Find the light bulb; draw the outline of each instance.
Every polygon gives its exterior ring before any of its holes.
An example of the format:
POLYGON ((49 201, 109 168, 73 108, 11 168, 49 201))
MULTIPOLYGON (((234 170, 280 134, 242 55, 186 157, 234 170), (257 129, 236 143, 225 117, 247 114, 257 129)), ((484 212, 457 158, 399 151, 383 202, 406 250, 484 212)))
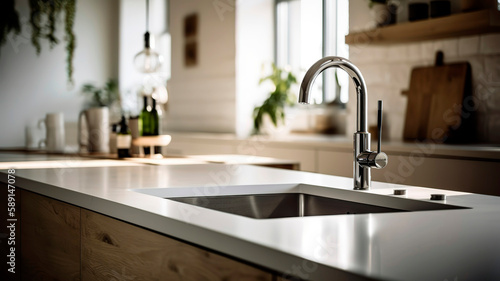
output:
POLYGON ((151 73, 155 72, 161 67, 163 60, 162 56, 161 56, 156 52, 150 48, 146 47, 146 48, 137 54, 134 58, 134 64, 136 68, 139 72, 146 73, 151 73))
POLYGON ((158 54, 158 53, 151 49, 150 40, 150 35, 148 31, 144 35, 144 49, 140 52, 134 57, 134 64, 136 68, 139 72, 146 73, 152 73, 157 71, 161 67, 163 60, 162 56, 158 54))

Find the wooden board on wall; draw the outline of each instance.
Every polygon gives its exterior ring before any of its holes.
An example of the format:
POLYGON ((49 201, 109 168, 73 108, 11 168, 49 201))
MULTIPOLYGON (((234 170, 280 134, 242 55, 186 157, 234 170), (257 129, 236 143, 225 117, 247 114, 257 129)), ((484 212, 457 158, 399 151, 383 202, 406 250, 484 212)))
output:
POLYGON ((153 232, 89 211, 82 209, 82 280, 109 280, 113 279, 120 280, 168 280, 173 281, 177 280, 190 281, 208 280, 219 281, 272 280, 272 274, 253 267, 181 242, 153 232))
POLYGON ((460 115, 463 109, 464 99, 469 94, 467 85, 470 81, 470 67, 469 63, 457 63, 442 66, 435 70, 438 72, 433 72, 434 76, 433 78, 435 82, 433 85, 435 93, 432 96, 432 102, 430 105, 430 114, 428 122, 427 137, 432 139, 436 139, 434 130, 442 130, 445 134, 449 135, 455 126, 459 126, 462 119, 460 115))
POLYGON ((21 194, 22 198, 21 205, 22 214, 21 225, 21 253, 22 257, 21 264, 21 274, 22 280, 80 280, 80 208, 30 192, 22 190, 21 194))
POLYGON ((435 66, 414 68, 411 75, 410 88, 406 93, 408 98, 403 138, 407 141, 420 140, 431 141, 440 143, 446 141, 460 141, 460 138, 466 138, 470 131, 466 124, 472 120, 463 121, 460 115, 464 98, 470 95, 470 65, 467 63, 457 63, 442 65, 442 52, 441 54, 441 62, 438 62, 439 54, 437 56, 435 66))

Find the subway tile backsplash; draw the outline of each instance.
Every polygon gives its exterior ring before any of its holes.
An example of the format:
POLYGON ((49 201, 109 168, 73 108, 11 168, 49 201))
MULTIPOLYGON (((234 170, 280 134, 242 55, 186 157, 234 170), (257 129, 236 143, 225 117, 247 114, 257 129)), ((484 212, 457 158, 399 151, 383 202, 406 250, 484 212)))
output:
POLYGON ((500 35, 498 34, 487 34, 489 35, 484 35, 480 37, 480 53, 483 54, 489 54, 493 55, 495 54, 499 54, 500 46, 500 35))
MULTIPOLYGON (((436 51, 440 50, 444 52, 445 58, 445 63, 468 61, 471 65, 473 85, 473 95, 478 103, 475 109, 478 121, 477 127, 479 141, 487 143, 500 143, 500 34, 481 35, 405 44, 386 46, 356 45, 350 47, 350 60, 359 67, 366 81, 369 94, 369 117, 376 109, 376 99, 384 99, 386 106, 384 107, 387 126, 386 133, 391 140, 402 140, 406 108, 406 97, 400 93, 408 89, 409 85, 411 72, 414 67, 433 65, 436 51)), ((352 130, 355 126, 356 102, 348 102, 348 120, 347 129, 352 130)), ((355 101, 355 94, 351 86, 350 99, 355 101)), ((354 133, 351 130, 348 134, 354 133)))
POLYGON ((470 37, 463 37, 458 39, 458 51, 459 56, 466 56, 475 55, 479 53, 479 36, 472 36, 470 37))

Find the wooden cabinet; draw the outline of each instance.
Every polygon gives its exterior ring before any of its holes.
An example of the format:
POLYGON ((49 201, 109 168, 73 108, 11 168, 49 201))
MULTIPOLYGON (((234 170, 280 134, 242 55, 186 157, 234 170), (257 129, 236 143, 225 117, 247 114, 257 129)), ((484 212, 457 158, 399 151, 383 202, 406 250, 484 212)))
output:
POLYGON ((353 176, 353 151, 345 152, 341 151, 337 151, 319 150, 317 159, 318 163, 318 167, 317 171, 318 173, 334 175, 338 176, 351 177, 353 176))
POLYGON ((388 165, 383 169, 377 170, 372 168, 372 180, 377 181, 400 184, 421 186, 467 192, 485 194, 499 196, 500 192, 498 188, 498 171, 500 171, 500 162, 496 161, 482 161, 463 159, 453 159, 426 157, 418 154, 402 155, 388 153, 389 159, 388 165))
POLYGON ((176 240, 93 212, 82 209, 82 280, 133 280, 190 280, 194 281, 209 280, 217 281, 244 280, 272 280, 272 274, 263 271, 253 267, 176 240))
MULTIPOLYGON (((494 183, 497 181, 497 171, 500 171, 500 162, 484 160, 480 161, 472 159, 457 159, 441 158, 423 155, 420 153, 400 153, 388 152, 389 161, 387 166, 383 169, 371 169, 372 180, 389 183, 419 186, 483 194, 499 196, 500 191, 494 183)), ((318 153, 318 172, 320 173, 348 177, 352 177, 353 169, 353 156, 352 152, 342 152, 336 151, 320 150, 318 153)))
POLYGON ((21 280, 80 280, 80 208, 30 192, 21 190, 21 209, 22 215, 21 220, 21 280))
POLYGON ((273 274, 255 267, 148 230, 81 208, 30 192, 22 190, 21 195, 22 222, 21 229, 21 280, 80 280, 84 281, 107 280, 140 280, 227 281, 273 281, 273 274))

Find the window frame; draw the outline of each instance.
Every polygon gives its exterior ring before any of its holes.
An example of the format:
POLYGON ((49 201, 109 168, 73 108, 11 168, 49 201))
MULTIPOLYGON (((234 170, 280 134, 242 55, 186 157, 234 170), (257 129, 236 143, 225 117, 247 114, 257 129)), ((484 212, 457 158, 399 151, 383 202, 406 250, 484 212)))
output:
MULTIPOLYGON (((338 26, 338 8, 339 10, 338 0, 333 1, 331 0, 321 0, 322 8, 322 45, 321 58, 327 56, 337 55, 339 47, 338 36, 339 31, 338 26), (336 17, 328 17, 327 15, 333 13, 336 17)), ((338 87, 336 87, 337 80, 325 77, 329 74, 325 72, 322 73, 322 99, 321 103, 313 103, 318 105, 331 103, 332 102, 337 102, 344 103, 348 100, 342 101, 341 93, 338 87)), ((283 2, 304 1, 308 0, 275 0, 273 13, 274 15, 274 62, 277 66, 279 62, 278 51, 279 53, 279 41, 278 37, 280 28, 278 14, 278 5, 283 2)), ((288 47, 287 48, 288 57, 290 48, 288 47)), ((337 69, 327 71, 335 71, 336 74, 337 69)), ((285 61, 290 62, 289 58, 285 61)), ((286 42, 289 46, 290 42, 286 42)), ((341 85, 347 87, 347 82, 346 85, 341 85)))

